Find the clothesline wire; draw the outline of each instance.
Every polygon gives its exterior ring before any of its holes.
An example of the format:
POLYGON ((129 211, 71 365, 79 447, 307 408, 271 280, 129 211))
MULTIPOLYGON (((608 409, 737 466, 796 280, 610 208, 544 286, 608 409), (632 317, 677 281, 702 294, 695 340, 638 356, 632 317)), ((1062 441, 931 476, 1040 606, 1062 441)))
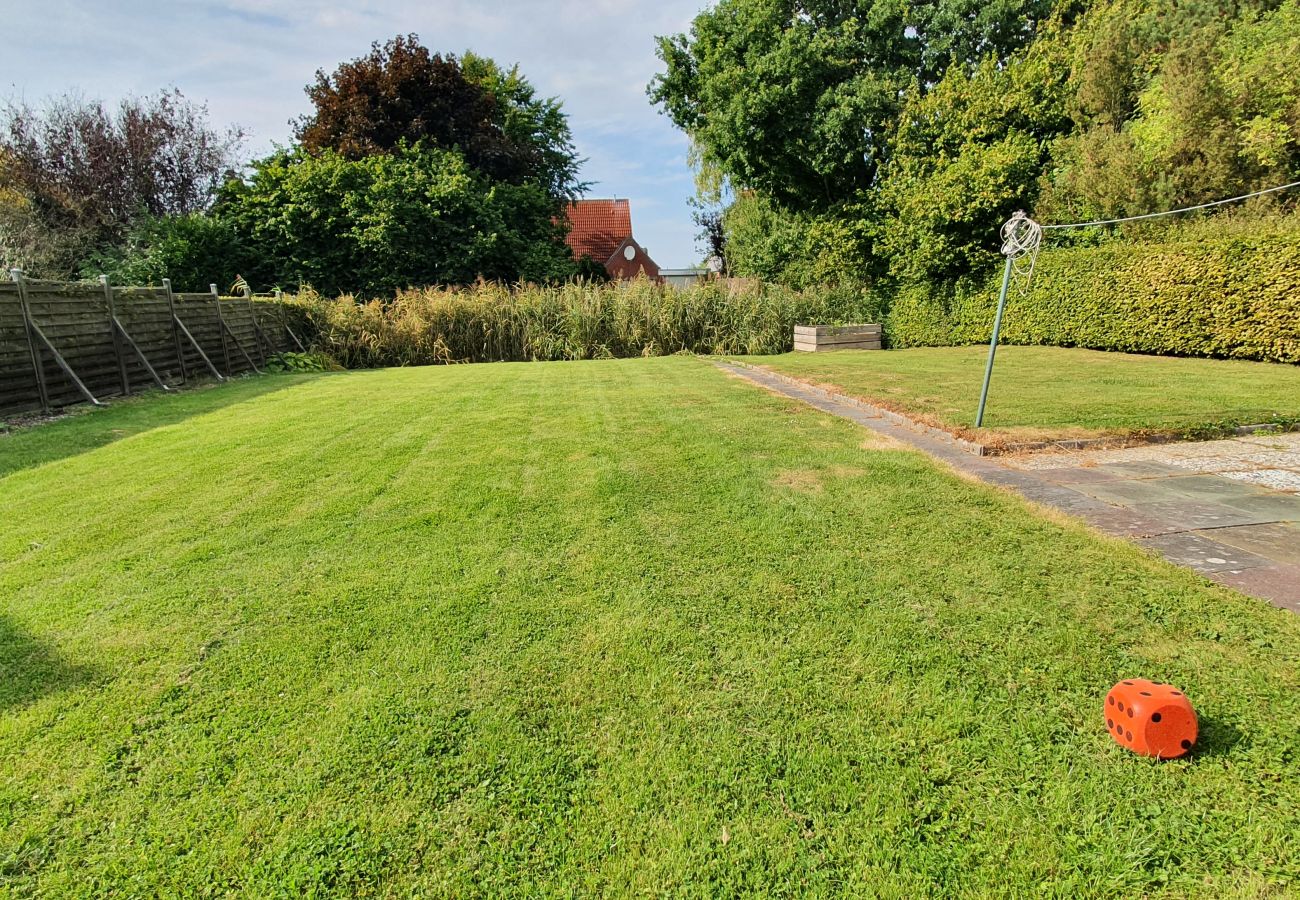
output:
POLYGON ((1240 201, 1267 194, 1300 187, 1300 180, 1291 183, 1269 188, 1235 197, 1223 199, 1184 208, 1113 219, 1065 224, 1041 225, 1042 230, 1059 230, 1115 224, 1178 214, 1240 201))

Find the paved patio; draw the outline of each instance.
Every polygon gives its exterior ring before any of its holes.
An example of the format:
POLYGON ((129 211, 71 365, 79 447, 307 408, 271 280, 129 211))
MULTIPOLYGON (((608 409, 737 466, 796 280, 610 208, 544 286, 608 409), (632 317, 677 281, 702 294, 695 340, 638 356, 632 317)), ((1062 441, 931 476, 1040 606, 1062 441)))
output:
POLYGON ((1008 462, 1020 468, 1041 471, 1072 467, 1085 468, 1102 465, 1152 463, 1174 468, 1180 474, 1214 474, 1230 480, 1300 495, 1300 432, 1273 435, 1254 435, 1223 440, 1142 446, 1125 449, 1033 454, 1009 458, 1008 462))
POLYGON ((1106 533, 1131 540, 1176 564, 1190 568, 1211 580, 1300 613, 1300 434, 1253 436, 1221 441, 1004 457, 976 457, 943 436, 914 430, 846 397, 761 370, 717 362, 721 368, 775 392, 852 421, 921 450, 963 472, 1080 519, 1106 533))

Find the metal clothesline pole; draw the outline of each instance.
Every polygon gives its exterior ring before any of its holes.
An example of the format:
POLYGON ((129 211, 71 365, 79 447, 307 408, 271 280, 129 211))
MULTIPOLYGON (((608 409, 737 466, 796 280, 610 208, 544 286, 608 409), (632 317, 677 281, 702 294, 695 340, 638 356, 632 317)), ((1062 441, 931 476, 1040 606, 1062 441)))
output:
POLYGON ((1000 329, 1006 302, 1013 266, 1013 259, 1011 255, 1007 255, 990 345, 975 424, 977 428, 982 426, 999 337, 1000 329))
POLYGON ((1002 226, 1003 250, 1006 260, 979 403, 975 420, 975 427, 982 427, 1000 331, 1012 275, 1023 277, 1022 292, 1027 292, 1043 230, 1064 230, 1095 226, 1109 225, 1174 215, 1213 207, 1300 187, 1300 180, 1233 197, 1166 211, 1112 219, 1063 224, 1039 225, 1022 212, 1018 212, 1002 226), (1028 269, 1017 269, 1016 261, 1029 255, 1028 269))

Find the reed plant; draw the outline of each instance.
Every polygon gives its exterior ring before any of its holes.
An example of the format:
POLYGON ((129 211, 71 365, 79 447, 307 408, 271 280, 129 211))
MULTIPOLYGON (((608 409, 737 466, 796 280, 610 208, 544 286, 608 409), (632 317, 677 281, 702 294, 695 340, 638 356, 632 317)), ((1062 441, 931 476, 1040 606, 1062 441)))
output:
POLYGON ((711 280, 680 290, 643 279, 627 282, 600 283, 575 281, 556 285, 477 283, 469 286, 404 290, 391 299, 362 301, 348 295, 330 299, 307 292, 297 297, 312 325, 318 347, 348 369, 466 362, 563 360, 667 355, 682 352, 710 354, 769 354, 790 351, 795 323, 879 321, 868 292, 853 286, 805 291, 756 282, 711 280))

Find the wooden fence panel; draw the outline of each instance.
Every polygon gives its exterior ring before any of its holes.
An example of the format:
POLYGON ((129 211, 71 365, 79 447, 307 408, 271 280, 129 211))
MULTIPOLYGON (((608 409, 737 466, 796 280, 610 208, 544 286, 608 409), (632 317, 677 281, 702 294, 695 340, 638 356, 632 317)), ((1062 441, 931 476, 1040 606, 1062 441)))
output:
MULTIPOLYGON (((285 327, 284 304, 276 300, 216 297, 209 293, 180 293, 169 298, 165 287, 111 287, 114 313, 130 340, 115 338, 104 284, 62 283, 23 279, 30 318, 89 392, 99 399, 122 394, 124 369, 132 391, 154 386, 153 378, 131 345, 132 341, 160 378, 172 385, 188 378, 212 378, 214 368, 223 376, 260 369, 268 355, 298 348, 285 327), (194 342, 173 321, 172 309, 194 342)), ((39 411, 42 406, 17 282, 0 280, 0 416, 39 411)), ((85 401, 85 396, 48 349, 37 343, 50 406, 55 408, 85 401)))
MULTIPOLYGON (((114 288, 117 318, 160 377, 169 383, 181 381, 181 370, 176 350, 175 332, 165 289, 160 288, 114 288)), ((133 367, 129 369, 132 384, 146 385, 149 380, 147 371, 132 352, 133 367)))
POLYGON ((223 376, 231 373, 227 369, 221 350, 222 333, 216 307, 210 294, 175 294, 175 313, 207 356, 207 363, 187 339, 182 334, 182 346, 185 356, 187 371, 193 376, 212 376, 212 371, 208 367, 209 361, 223 376))
POLYGON ((39 408, 36 380, 32 369, 31 358, 19 302, 17 285, 12 282, 0 282, 0 415, 11 415, 39 408))
MULTIPOLYGON (((28 282, 28 306, 30 317, 89 391, 97 397, 119 392, 120 382, 108 317, 107 304, 100 286, 61 285, 44 282, 28 282)), ((39 347, 50 405, 57 407, 85 401, 84 395, 46 348, 39 347)))
POLYGON ((223 299, 223 314, 231 335, 242 349, 232 355, 232 363, 238 371, 246 371, 255 366, 260 368, 264 360, 264 348, 260 346, 256 330, 254 329, 249 304, 245 299, 232 297, 223 299))

